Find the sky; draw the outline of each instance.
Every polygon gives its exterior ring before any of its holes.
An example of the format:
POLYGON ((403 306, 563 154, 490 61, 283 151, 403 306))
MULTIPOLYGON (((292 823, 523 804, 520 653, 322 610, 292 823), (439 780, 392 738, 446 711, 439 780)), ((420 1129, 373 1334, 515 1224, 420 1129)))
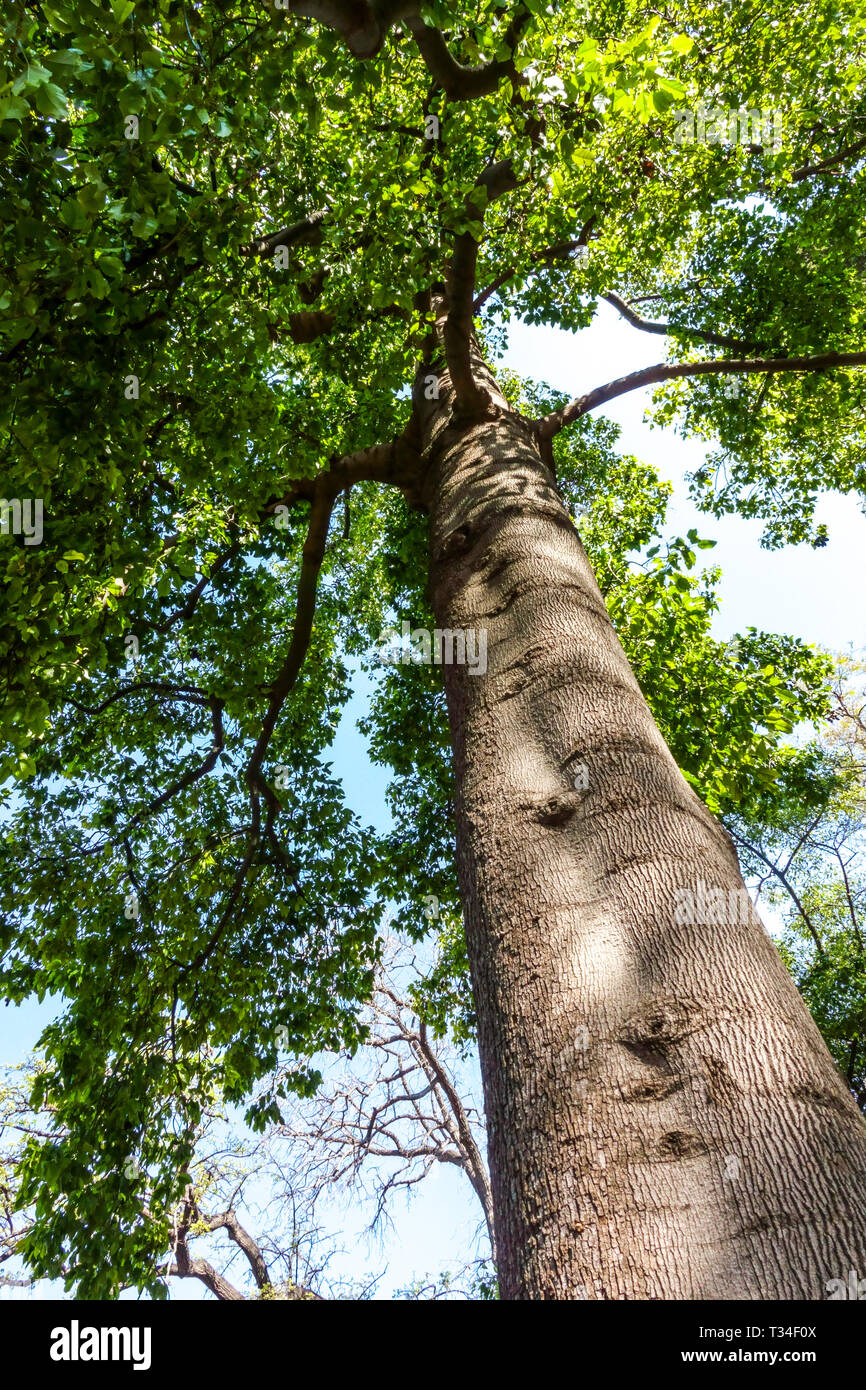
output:
MULTIPOLYGON (((862 599, 862 580, 866 550, 866 518, 854 499, 830 493, 819 502, 816 520, 828 523, 831 543, 817 551, 803 545, 772 551, 760 549, 761 521, 729 517, 717 519, 698 512, 690 502, 683 475, 699 466, 708 451, 703 441, 681 439, 672 429, 652 429, 643 421, 653 390, 646 388, 608 402, 602 413, 623 427, 618 448, 645 460, 676 487, 667 522, 669 532, 683 535, 694 525, 702 536, 718 541, 714 550, 703 553, 707 565, 722 567, 721 606, 713 634, 724 639, 750 625, 768 631, 785 632, 835 649, 866 644, 866 611, 862 599)), ((665 339, 629 327, 612 307, 602 301, 595 323, 581 334, 517 323, 512 327, 505 364, 516 372, 536 377, 573 396, 665 358, 665 339)))
MULTIPOLYGON (((701 536, 718 541, 714 550, 700 553, 699 562, 722 568, 713 633, 723 641, 747 627, 788 634, 834 649, 866 647, 866 611, 862 598, 866 533, 866 518, 853 499, 831 494, 820 500, 816 518, 829 526, 829 545, 817 551, 803 545, 770 552, 760 548, 761 522, 729 517, 717 519, 698 513, 689 500, 684 474, 700 465, 707 448, 702 442, 682 440, 672 429, 650 429, 644 419, 652 391, 649 387, 609 402, 603 412, 623 428, 618 448, 654 466, 675 488, 667 519, 667 533, 683 535, 694 525, 701 536)), ((468 1246, 481 1213, 462 1175, 450 1169, 426 1184, 410 1205, 398 1204, 394 1209, 394 1228, 383 1247, 365 1245, 359 1219, 347 1225, 344 1239, 349 1253, 334 1262, 334 1271, 357 1277, 388 1264, 376 1297, 386 1299, 418 1277, 434 1275, 472 1256, 468 1246)), ((611 379, 664 359, 665 342, 627 325, 613 308, 602 302, 593 326, 577 334, 518 323, 512 324, 503 365, 576 396, 611 379)), ((364 821, 384 830, 390 822, 384 796, 389 773, 371 763, 356 723, 366 710, 369 684, 359 672, 355 694, 347 707, 332 748, 333 767, 343 783, 348 804, 364 821)), ((24 1058, 53 1014, 50 1003, 0 1009, 0 1061, 10 1064, 24 1058)), ((174 1297, 199 1297, 201 1287, 194 1281, 179 1281, 174 1297)), ((0 1290, 0 1299, 22 1296, 23 1291, 0 1290)))

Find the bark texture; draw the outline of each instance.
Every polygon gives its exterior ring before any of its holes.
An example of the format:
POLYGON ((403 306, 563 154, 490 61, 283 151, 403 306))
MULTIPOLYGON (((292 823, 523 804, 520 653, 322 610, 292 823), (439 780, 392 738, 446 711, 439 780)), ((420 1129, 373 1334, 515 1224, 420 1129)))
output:
POLYGON ((732 841, 681 776, 636 682, 537 435, 512 412, 474 351, 473 372, 492 400, 487 417, 470 424, 452 416, 450 379, 441 368, 438 400, 428 400, 431 367, 419 379, 414 398, 422 429, 423 501, 430 515, 430 591, 439 627, 487 629, 487 674, 456 664, 444 668, 457 780, 458 864, 478 1017, 502 1298, 509 1299, 824 1299, 827 1281, 866 1271, 866 1127, 763 925, 750 909, 743 920, 677 923, 677 891, 744 888, 732 841))

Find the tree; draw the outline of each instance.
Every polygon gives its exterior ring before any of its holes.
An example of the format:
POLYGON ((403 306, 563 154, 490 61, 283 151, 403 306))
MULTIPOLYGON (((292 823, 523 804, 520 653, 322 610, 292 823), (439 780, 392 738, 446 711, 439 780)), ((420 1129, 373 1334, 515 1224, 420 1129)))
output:
POLYGON ((746 813, 727 821, 747 872, 754 876, 767 900, 785 913, 782 953, 825 1038, 839 1068, 861 1109, 866 1108, 866 955, 864 949, 866 890, 863 874, 863 818, 865 797, 863 664, 849 655, 838 658, 832 686, 832 707, 819 739, 810 740, 801 749, 782 749, 775 793, 754 798, 746 813))
POLYGON ((468 1180, 480 1206, 490 1252, 495 1256, 494 1216, 486 1161, 483 1129, 477 1110, 458 1088, 454 1060, 436 1036, 411 995, 424 980, 411 953, 390 942, 384 967, 379 967, 370 1005, 364 1020, 369 1031, 362 1050, 368 1063, 362 1072, 356 1058, 340 1072, 335 1070, 314 1098, 298 1106, 283 1121, 278 1133, 292 1142, 298 1170, 307 1173, 307 1185, 312 1191, 347 1183, 351 1191, 363 1184, 374 1200, 373 1230, 386 1215, 393 1193, 410 1190, 425 1180, 438 1164, 457 1167, 468 1180))
MULTIPOLYGON (((10 9, 2 127, 15 223, 4 232, 6 533, 5 697, 6 771, 15 778, 4 845, 6 994, 59 993, 68 1002, 42 1040, 51 1063, 33 1100, 54 1104, 66 1137, 30 1146, 21 1196, 37 1208, 25 1253, 37 1274, 65 1267, 83 1297, 106 1295, 123 1279, 162 1290, 154 1259, 170 1228, 140 1222, 140 1183, 123 1175, 133 1149, 164 1212, 188 1185, 192 1133, 215 1090, 239 1102, 275 1062, 278 1027, 299 1059, 361 1041, 356 1005, 371 993, 376 916, 390 894, 402 902, 399 923, 423 930, 422 903, 458 907, 439 809, 450 804, 484 1087, 499 1281, 503 1298, 811 1298, 866 1254, 859 1190, 866 1163, 864 1121, 746 895, 733 843, 713 813, 747 800, 769 773, 767 749, 811 695, 768 662, 736 681, 737 657, 720 664, 723 697, 698 679, 702 604, 686 574, 677 607, 649 563, 645 592, 660 599, 632 668, 619 640, 641 628, 605 601, 570 514, 569 497, 604 452, 588 413, 628 390, 666 383, 659 416, 720 440, 721 455, 693 480, 706 509, 764 516, 768 543, 827 539, 812 519, 817 490, 862 488, 864 9, 827 3, 645 10, 618 0, 592 7, 360 3, 184 4, 179 0, 59 0, 10 9), (639 330, 667 337, 670 361, 529 410, 490 367, 508 317, 584 328, 604 296, 639 330), (376 845, 346 810, 323 756, 349 688, 347 662, 408 611, 418 665, 392 669, 370 724, 397 773, 416 829, 376 845), (86 1243, 95 1225, 114 1258, 95 1270, 86 1243), (451 750, 443 753, 441 675, 451 750)), ((309 1094, 319 1078, 301 1059, 286 1083, 309 1094)), ((251 1123, 277 1119, 279 1098, 256 1100, 251 1123)), ((780 661, 804 659, 778 638, 780 661)))
MULTIPOLYGON (((478 1200, 487 1245, 480 1256, 432 1281, 422 1279, 399 1296, 414 1298, 494 1297, 492 1205, 485 1161, 483 1127, 451 1048, 439 1041, 406 997, 423 977, 414 953, 392 940, 386 942, 369 1007, 361 1014, 369 1036, 355 1057, 335 1059, 315 1097, 305 1101, 292 1096, 280 1106, 281 1120, 255 1139, 238 1133, 225 1111, 214 1109, 204 1116, 195 1134, 189 1184, 167 1214, 170 1242, 160 1261, 164 1281, 197 1279, 218 1301, 365 1299, 379 1286, 385 1272, 353 1282, 335 1277, 329 1268, 339 1251, 321 1206, 336 1198, 370 1213, 371 1234, 389 1219, 393 1195, 415 1189, 442 1163, 464 1172, 478 1200)), ((16 1276, 34 1213, 22 1209, 17 1190, 22 1146, 30 1139, 59 1138, 51 1110, 35 1115, 28 1104, 39 1063, 33 1061, 9 1070, 0 1088, 0 1262, 14 1273, 0 1272, 0 1285, 26 1287, 30 1281, 16 1276)), ((154 1218, 145 1186, 141 1215, 146 1222, 154 1218)), ((280 1069, 264 1083, 273 1094, 280 1081, 280 1069)), ((125 1177, 140 1177, 137 1162, 130 1158, 125 1177)))

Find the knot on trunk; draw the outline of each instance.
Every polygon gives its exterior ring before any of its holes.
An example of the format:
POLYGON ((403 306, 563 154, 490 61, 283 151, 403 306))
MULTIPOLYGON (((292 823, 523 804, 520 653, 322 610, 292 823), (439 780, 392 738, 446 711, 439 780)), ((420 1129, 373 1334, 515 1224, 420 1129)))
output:
POLYGON ((446 563, 465 553, 473 543, 474 537, 472 530, 466 526, 451 532, 436 551, 435 560, 437 564, 446 563))
POLYGON ((624 1023, 619 1035, 620 1043, 638 1056, 648 1052, 664 1058, 670 1048, 705 1025, 706 1018, 703 1010, 691 1001, 675 1000, 650 1000, 643 1008, 624 1023))
POLYGON ((695 1158, 706 1154, 710 1151, 710 1146, 700 1134, 683 1131, 672 1131, 662 1136, 657 1145, 657 1154, 663 1159, 695 1158))
POLYGON ((536 798, 520 803, 520 809, 529 812, 531 818, 541 824, 550 827, 559 827, 572 818, 581 805, 582 797, 574 792, 556 794, 546 798, 536 798))

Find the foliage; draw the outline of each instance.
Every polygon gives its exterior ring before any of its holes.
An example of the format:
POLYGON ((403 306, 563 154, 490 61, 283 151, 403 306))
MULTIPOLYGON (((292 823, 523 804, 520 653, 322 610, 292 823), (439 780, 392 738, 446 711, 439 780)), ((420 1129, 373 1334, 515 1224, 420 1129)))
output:
POLYGON ((866 878, 863 829, 866 794, 863 662, 845 655, 837 660, 833 691, 833 707, 818 739, 780 750, 776 788, 729 821, 745 869, 758 880, 763 899, 783 917, 780 949, 847 1083, 861 1108, 866 1108, 866 878))
MULTIPOLYGON (((275 1120, 279 1097, 249 1101, 276 1065, 279 1036, 294 1059, 284 1083, 307 1095, 318 1080, 306 1057, 362 1042, 359 1009, 372 990, 377 923, 387 901, 397 903, 397 925, 416 935, 444 925, 439 963, 423 993, 432 1026, 467 1041, 473 1026, 459 939, 447 719, 436 669, 408 666, 386 671, 366 724, 373 756, 393 767, 394 833, 379 838, 347 810, 327 754, 359 660, 396 613, 427 626, 425 522, 398 489, 360 477, 344 489, 344 517, 325 515, 317 607, 303 667, 292 673, 323 479, 405 427, 433 289, 445 283, 467 236, 477 254, 478 329, 495 353, 511 316, 580 331, 609 292, 661 306, 674 359, 696 362, 715 333, 726 353, 814 354, 862 349, 863 5, 748 0, 736 7, 669 5, 663 16, 627 3, 425 5, 401 27, 388 3, 369 9, 375 42, 347 27, 340 0, 314 7, 322 22, 250 1, 14 0, 4 12, 0 123, 2 197, 0 442, 3 498, 42 501, 44 540, 2 534, 0 773, 7 778, 0 857, 4 996, 56 1000, 32 1105, 51 1114, 52 1138, 33 1137, 23 1162, 21 1200, 35 1211, 25 1253, 35 1275, 61 1274, 80 1297, 110 1297, 126 1284, 160 1295, 169 1225, 143 1217, 144 1173, 158 1212, 168 1212, 186 1191, 200 1117, 221 1100, 247 1105, 253 1127, 275 1120), (783 110, 782 142, 677 144, 678 113, 701 103, 783 110), (476 181, 491 160, 509 168, 509 193, 489 200, 476 181)), ((702 536, 663 539, 666 487, 638 460, 618 457, 613 426, 584 416, 554 443, 563 495, 578 521, 627 652, 683 771, 715 810, 746 815, 775 795, 780 739, 826 711, 827 660, 793 639, 748 630, 732 648, 711 639, 714 571, 694 577, 702 536)), ((811 376, 776 368, 729 395, 716 374, 665 386, 659 418, 719 440, 724 475, 701 470, 694 483, 706 508, 764 517, 769 541, 825 539, 811 519, 818 490, 862 488, 862 376, 849 368, 811 376)), ((562 404, 534 385, 509 384, 528 413, 562 404)))

